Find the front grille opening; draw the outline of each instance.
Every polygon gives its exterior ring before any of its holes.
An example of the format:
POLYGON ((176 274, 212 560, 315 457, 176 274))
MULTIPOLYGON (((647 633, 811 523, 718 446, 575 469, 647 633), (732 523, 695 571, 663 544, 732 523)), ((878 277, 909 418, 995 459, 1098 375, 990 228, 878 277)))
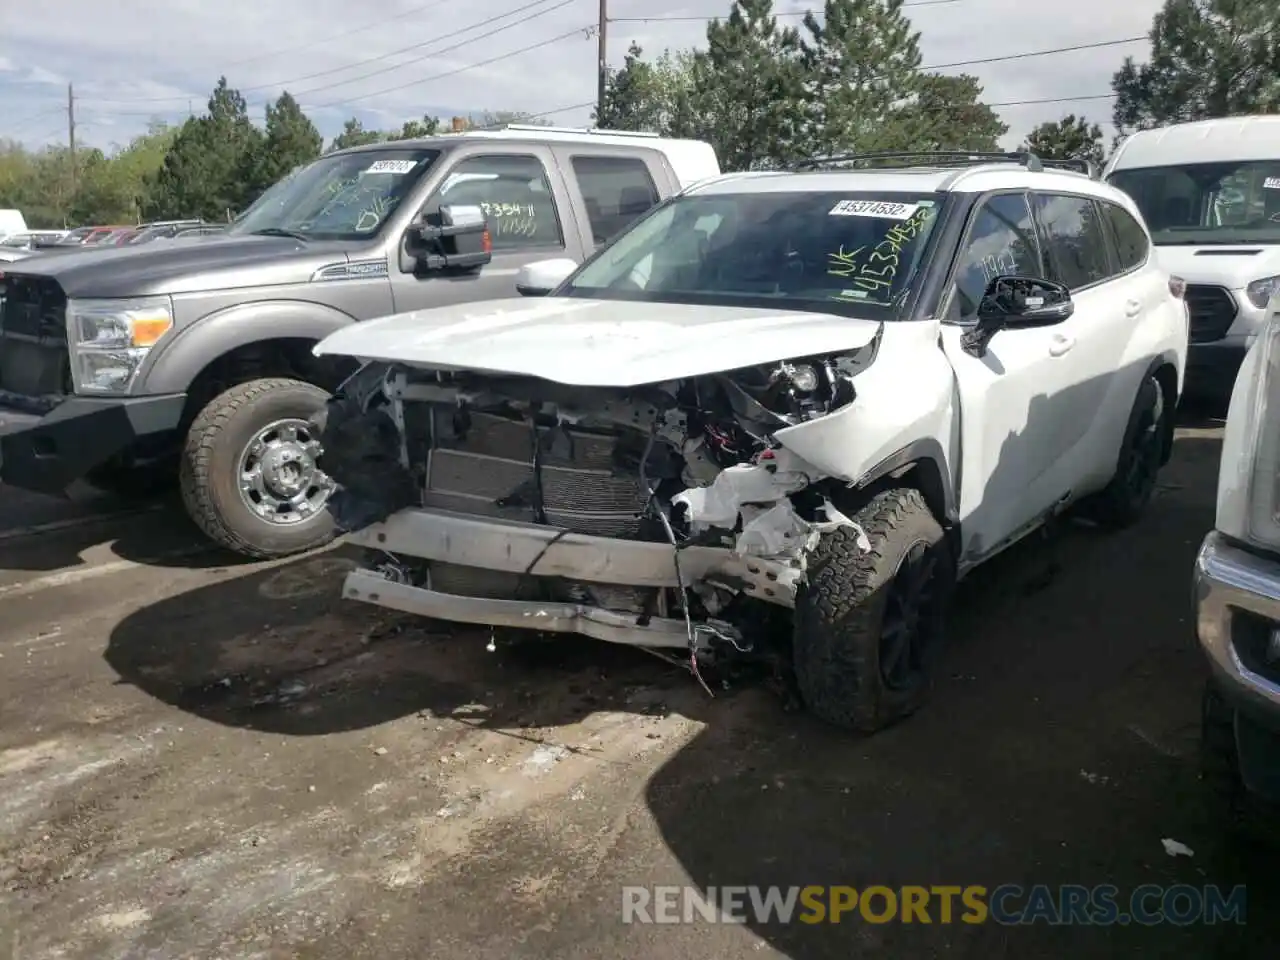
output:
POLYGON ((31 398, 56 399, 70 394, 71 376, 67 344, 66 317, 67 297, 54 279, 5 273, 0 301, 0 392, 31 398))
POLYGON ((1246 669, 1270 682, 1280 684, 1280 651, 1274 648, 1272 642, 1272 632, 1280 627, 1280 623, 1247 611, 1237 610, 1233 612, 1231 627, 1231 642, 1236 654, 1246 669))
POLYGON ((1213 342, 1226 336, 1238 313, 1237 304, 1228 290, 1220 286, 1188 284, 1184 296, 1190 316, 1190 342, 1195 343, 1213 342))

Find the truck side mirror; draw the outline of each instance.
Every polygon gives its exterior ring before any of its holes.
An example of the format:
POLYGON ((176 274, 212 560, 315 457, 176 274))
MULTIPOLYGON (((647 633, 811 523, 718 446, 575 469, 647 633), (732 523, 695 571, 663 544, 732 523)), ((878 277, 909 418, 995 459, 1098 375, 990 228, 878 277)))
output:
POLYGON ((419 265, 427 270, 461 269, 474 269, 492 261, 492 239, 484 214, 478 205, 443 205, 436 214, 428 215, 425 221, 410 228, 412 252, 419 265))

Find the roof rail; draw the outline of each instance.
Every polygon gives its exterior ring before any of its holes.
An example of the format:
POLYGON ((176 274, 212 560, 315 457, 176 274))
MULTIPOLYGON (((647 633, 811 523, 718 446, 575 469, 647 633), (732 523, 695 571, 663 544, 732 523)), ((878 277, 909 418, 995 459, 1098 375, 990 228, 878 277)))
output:
POLYGON ((905 151, 839 155, 807 159, 790 165, 792 170, 837 169, 875 164, 881 168, 898 169, 915 167, 968 166, 994 162, 1016 162, 1032 172, 1041 172, 1046 167, 1072 170, 1096 178, 1096 171, 1090 162, 1082 158, 1063 160, 1042 159, 1032 152, 905 151))
POLYGON ((524 123, 507 123, 501 128, 506 130, 536 132, 541 133, 564 133, 635 137, 642 138, 660 138, 660 134, 655 132, 641 131, 614 130, 598 128, 585 128, 561 127, 524 123))

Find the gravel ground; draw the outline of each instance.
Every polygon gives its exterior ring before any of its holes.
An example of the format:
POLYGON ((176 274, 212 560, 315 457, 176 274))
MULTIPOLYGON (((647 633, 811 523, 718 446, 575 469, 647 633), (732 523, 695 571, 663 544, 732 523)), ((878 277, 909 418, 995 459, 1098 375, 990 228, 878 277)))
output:
POLYGON ((1272 957, 1280 922, 1274 854, 1238 845, 1208 813, 1197 771, 1199 693, 1204 673, 1190 623, 1189 581, 1194 553, 1211 522, 1220 430, 1186 426, 1148 518, 1120 536, 1069 525, 1016 548, 962 587, 949 650, 933 701, 914 719, 868 740, 839 734, 787 709, 773 691, 747 682, 709 697, 684 674, 638 652, 576 641, 485 649, 486 638, 336 600, 348 559, 341 549, 282 564, 245 565, 204 548, 178 513, 166 507, 120 516, 121 505, 89 500, 62 506, 0 489, 0 716, 0 955, 15 958, 356 958, 845 957, 1272 957), (623 925, 621 887, 631 884, 958 884, 1248 884, 1247 925, 1067 927, 888 923, 623 925), (1193 856, 1168 856, 1163 839, 1185 843, 1193 856))

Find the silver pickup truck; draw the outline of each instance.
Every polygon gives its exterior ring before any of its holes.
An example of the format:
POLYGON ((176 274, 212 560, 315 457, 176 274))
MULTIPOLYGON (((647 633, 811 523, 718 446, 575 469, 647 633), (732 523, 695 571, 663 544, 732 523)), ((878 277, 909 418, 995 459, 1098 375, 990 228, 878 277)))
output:
POLYGON ((512 296, 520 267, 556 257, 580 263, 627 224, 685 187, 721 172, 710 145, 640 134, 512 126, 505 129, 365 146, 334 152, 290 174, 219 235, 132 247, 79 251, 0 266, 0 482, 21 488, 57 494, 78 479, 125 494, 138 494, 177 474, 188 513, 211 539, 248 557, 273 558, 316 547, 332 539, 335 527, 326 507, 333 485, 316 464, 320 446, 308 422, 352 368, 351 361, 318 359, 313 345, 348 324, 409 310, 512 296))

